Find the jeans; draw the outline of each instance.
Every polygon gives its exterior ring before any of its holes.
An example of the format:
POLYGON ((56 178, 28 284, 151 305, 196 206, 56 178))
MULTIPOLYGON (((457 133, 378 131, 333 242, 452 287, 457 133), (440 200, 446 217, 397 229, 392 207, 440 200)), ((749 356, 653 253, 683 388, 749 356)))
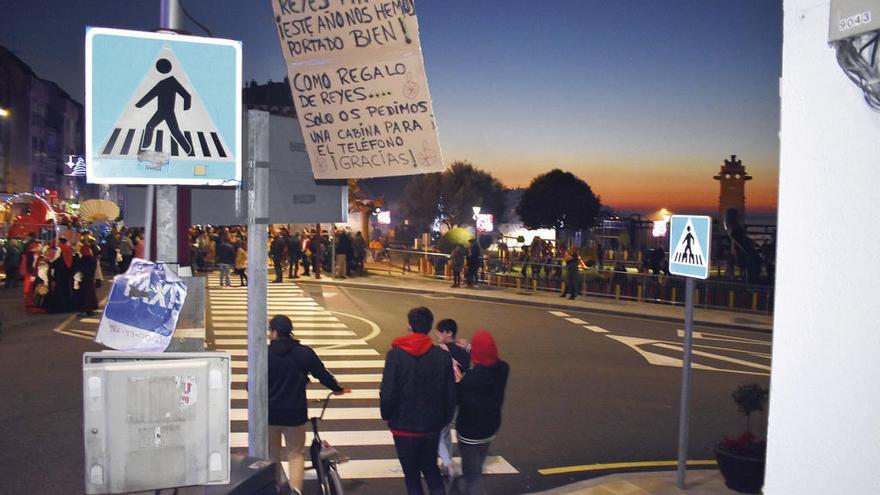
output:
POLYGON ((288 256, 288 278, 298 277, 299 265, 299 256, 288 256))
POLYGON ((453 468, 453 454, 451 430, 454 424, 449 424, 441 430, 439 438, 438 454, 442 464, 448 469, 453 468))
POLYGON ((225 286, 229 287, 231 284, 230 275, 231 265, 223 263, 219 263, 220 279, 220 286, 225 286))
POLYGON ((482 467, 488 453, 489 447, 491 443, 487 443, 474 445, 459 442, 459 450, 461 454, 462 462, 462 470, 466 485, 466 491, 467 495, 485 495, 485 489, 483 485, 482 467))
POLYGON ((439 433, 433 433, 424 436, 408 437, 394 436, 395 447, 404 473, 406 486, 408 495, 424 495, 421 479, 423 473, 430 495, 445 495, 445 487, 437 465, 437 449, 439 438, 439 433))
POLYGON ((275 274, 275 282, 283 282, 283 258, 274 256, 272 258, 275 274))
POLYGON ((306 430, 310 423, 306 422, 298 426, 281 426, 269 425, 268 430, 268 438, 270 457, 273 461, 281 462, 280 451, 281 453, 281 436, 283 434, 288 451, 288 458, 290 478, 290 485, 302 492, 304 476, 305 448, 305 438, 306 430))

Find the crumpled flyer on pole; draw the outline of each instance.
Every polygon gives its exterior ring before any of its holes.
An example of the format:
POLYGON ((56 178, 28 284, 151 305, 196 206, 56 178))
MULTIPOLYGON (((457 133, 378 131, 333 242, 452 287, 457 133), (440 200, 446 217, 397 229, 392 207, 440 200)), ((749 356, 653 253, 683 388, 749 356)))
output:
POLYGON ((163 264, 159 264, 135 258, 125 273, 116 276, 101 320, 95 341, 120 351, 157 352, 164 352, 170 343, 187 293, 186 285, 180 278, 163 264))

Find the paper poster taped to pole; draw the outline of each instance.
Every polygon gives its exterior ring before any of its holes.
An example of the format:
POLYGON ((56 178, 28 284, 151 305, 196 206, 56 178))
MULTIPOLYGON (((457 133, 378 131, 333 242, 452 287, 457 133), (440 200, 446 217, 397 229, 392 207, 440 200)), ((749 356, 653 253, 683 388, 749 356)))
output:
POLYGON ((129 268, 125 273, 115 277, 95 341, 117 350, 147 352, 164 352, 170 343, 187 293, 186 284, 165 266, 140 259, 133 259, 129 268))
POLYGON ((420 45, 418 24, 412 0, 352 4, 341 0, 324 0, 300 5, 281 2, 273 3, 281 45, 287 64, 291 89, 315 179, 360 178, 418 174, 440 172, 444 167, 420 45))

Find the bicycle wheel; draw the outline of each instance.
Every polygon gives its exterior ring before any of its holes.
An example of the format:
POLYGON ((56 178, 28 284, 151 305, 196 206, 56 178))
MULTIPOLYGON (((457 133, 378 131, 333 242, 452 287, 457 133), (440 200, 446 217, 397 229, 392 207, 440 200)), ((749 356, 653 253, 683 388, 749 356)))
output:
POLYGON ((344 493, 340 477, 336 468, 335 464, 330 464, 326 470, 328 483, 330 488, 330 495, 344 495, 344 493))

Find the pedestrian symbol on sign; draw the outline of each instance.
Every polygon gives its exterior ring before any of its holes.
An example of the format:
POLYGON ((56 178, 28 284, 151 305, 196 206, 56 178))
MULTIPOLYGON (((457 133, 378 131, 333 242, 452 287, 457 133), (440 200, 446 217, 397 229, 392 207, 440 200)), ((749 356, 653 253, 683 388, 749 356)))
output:
POLYGON ((703 216, 677 215, 672 217, 669 230, 670 242, 669 273, 671 274, 704 279, 708 277, 708 273, 711 243, 711 218, 703 216))
POLYGON ((132 96, 103 145, 98 157, 115 158, 135 158, 142 163, 147 170, 161 170, 172 160, 194 160, 199 162, 227 160, 228 148, 182 66, 169 47, 165 45, 159 52, 132 96))
POLYGON ((704 259, 700 244, 695 236, 692 220, 689 220, 684 231, 682 232, 676 249, 673 256, 673 261, 680 263, 701 266, 704 264, 704 259))

